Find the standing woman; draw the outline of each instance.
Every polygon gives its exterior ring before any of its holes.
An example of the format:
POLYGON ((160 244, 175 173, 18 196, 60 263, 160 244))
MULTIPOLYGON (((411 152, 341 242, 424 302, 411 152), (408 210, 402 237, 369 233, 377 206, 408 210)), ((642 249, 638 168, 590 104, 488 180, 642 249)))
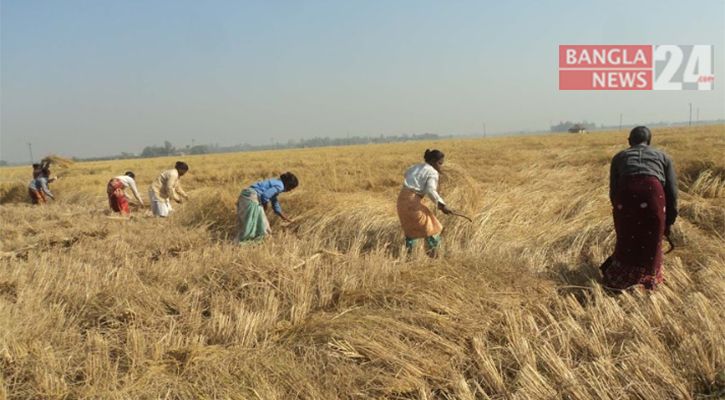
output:
POLYGON ((604 285, 616 289, 625 289, 631 286, 638 285, 647 289, 655 289, 663 281, 662 270, 662 235, 669 235, 671 225, 675 222, 677 215, 677 200, 678 192, 674 166, 669 156, 665 153, 649 146, 651 141, 651 131, 642 125, 631 130, 628 141, 631 147, 618 153, 612 160, 610 174, 610 198, 613 208, 613 216, 617 239, 615 250, 610 267, 604 269, 604 285))
POLYGON ((248 241, 258 241, 262 239, 267 235, 271 233, 270 225, 266 215, 266 210, 270 202, 275 213, 286 222, 292 222, 283 212, 278 200, 278 194, 285 192, 290 192, 298 186, 298 180, 296 176, 289 171, 281 175, 279 179, 271 179, 264 181, 258 182, 242 191, 239 197, 237 205, 237 234, 235 240, 240 243, 248 241))
POLYGON ((425 163, 414 165, 407 169, 405 173, 405 180, 397 201, 397 211, 405 236, 405 242, 408 254, 410 257, 414 245, 420 239, 425 239, 427 246, 427 254, 432 257, 437 256, 437 248, 440 243, 441 223, 423 202, 424 196, 427 195, 436 204, 438 209, 447 214, 451 213, 437 191, 439 176, 444 160, 444 153, 438 150, 426 150, 424 156, 425 163))

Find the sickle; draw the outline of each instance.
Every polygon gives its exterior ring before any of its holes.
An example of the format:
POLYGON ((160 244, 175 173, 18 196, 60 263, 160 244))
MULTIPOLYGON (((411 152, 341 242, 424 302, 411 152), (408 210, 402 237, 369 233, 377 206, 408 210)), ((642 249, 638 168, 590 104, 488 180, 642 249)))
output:
POLYGON ((670 246, 670 249, 663 254, 668 254, 674 250, 675 249, 675 245, 673 241, 672 240, 668 234, 667 236, 665 236, 670 246))
POLYGON ((467 219, 469 222, 473 223, 472 219, 466 216, 455 212, 451 212, 451 215, 467 219))

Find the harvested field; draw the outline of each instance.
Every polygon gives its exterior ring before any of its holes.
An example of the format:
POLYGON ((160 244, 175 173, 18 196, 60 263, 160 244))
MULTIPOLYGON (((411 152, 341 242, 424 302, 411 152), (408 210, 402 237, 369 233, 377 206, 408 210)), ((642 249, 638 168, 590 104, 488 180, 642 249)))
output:
POLYGON ((191 199, 166 220, 151 218, 148 209, 134 208, 131 220, 109 215, 105 192, 108 179, 133 169, 146 204, 148 184, 177 159, 168 158, 68 164, 52 170, 61 178, 51 186, 59 201, 37 208, 26 202, 30 167, 2 168, 0 190, 0 399, 629 399, 725 399, 725 125, 684 128, 653 129, 653 145, 671 154, 680 183, 680 218, 672 230, 677 249, 664 257, 665 286, 653 294, 634 290, 615 297, 601 289, 598 266, 612 251, 615 239, 608 196, 609 160, 626 145, 627 132, 493 138, 183 157, 191 169, 181 182, 191 199), (394 204, 407 166, 421 162, 425 148, 438 148, 447 154, 440 190, 450 207, 473 218, 473 224, 461 218, 439 216, 444 225, 442 259, 427 259, 422 248, 407 262, 394 204), (273 236, 256 246, 233 245, 236 197, 245 186, 292 170, 300 179, 300 188, 279 198, 293 224, 271 217, 273 236))

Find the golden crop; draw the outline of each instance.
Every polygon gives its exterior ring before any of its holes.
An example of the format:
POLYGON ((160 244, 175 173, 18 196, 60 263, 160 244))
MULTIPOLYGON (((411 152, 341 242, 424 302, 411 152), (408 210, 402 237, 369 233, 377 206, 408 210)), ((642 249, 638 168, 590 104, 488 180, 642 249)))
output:
POLYGON ((26 203, 30 167, 1 169, 0 202, 2 251, 0 261, 0 399, 324 399, 347 398, 440 399, 709 399, 725 397, 725 125, 654 129, 653 145, 670 153, 676 166, 680 185, 680 218, 672 230, 677 249, 664 257, 665 286, 655 293, 628 292, 616 297, 601 290, 598 266, 612 251, 615 239, 608 196, 609 160, 626 145, 627 132, 515 137, 183 157, 191 169, 181 182, 191 199, 167 219, 150 218, 148 209, 134 208, 132 220, 109 215, 105 192, 108 179, 133 169, 147 205, 148 186, 158 173, 172 167, 176 158, 80 163, 52 171, 62 177, 51 186, 59 201, 37 208, 26 203), (442 259, 430 260, 420 251, 409 261, 404 260, 404 242, 394 206, 406 167, 421 161, 426 147, 446 152, 446 171, 439 190, 451 208, 472 217, 474 222, 439 214, 444 225, 442 259), (279 196, 284 210, 296 222, 288 225, 271 215, 273 234, 261 244, 240 246, 230 242, 234 234, 236 198, 244 186, 292 170, 300 179, 299 189, 279 196))

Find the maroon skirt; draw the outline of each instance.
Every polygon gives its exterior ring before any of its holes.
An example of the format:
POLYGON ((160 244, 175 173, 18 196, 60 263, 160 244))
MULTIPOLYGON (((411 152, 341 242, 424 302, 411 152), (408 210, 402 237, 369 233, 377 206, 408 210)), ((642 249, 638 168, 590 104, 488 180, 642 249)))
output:
POLYGON ((122 182, 116 178, 112 178, 109 182, 107 186, 107 191, 110 208, 114 211, 123 213, 130 216, 130 209, 123 190, 124 187, 122 182))
POLYGON ((655 289, 663 281, 662 270, 662 241, 665 225, 665 213, 666 201, 662 183, 654 177, 645 175, 627 176, 621 180, 613 205, 613 216, 617 239, 611 266, 605 270, 603 281, 606 286, 617 289, 624 289, 636 285, 649 289, 655 289))

